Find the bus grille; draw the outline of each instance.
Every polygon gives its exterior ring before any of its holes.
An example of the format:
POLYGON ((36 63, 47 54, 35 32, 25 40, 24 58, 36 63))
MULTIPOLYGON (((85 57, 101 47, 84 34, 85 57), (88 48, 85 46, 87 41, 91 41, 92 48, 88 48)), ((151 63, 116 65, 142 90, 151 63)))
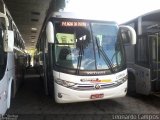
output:
POLYGON ((122 82, 116 82, 118 83, 105 84, 101 84, 103 83, 99 84, 98 83, 96 84, 78 84, 72 87, 72 89, 79 90, 97 90, 109 88, 113 88, 118 86, 122 84, 122 82), (100 87, 96 88, 96 86, 97 85, 100 87))

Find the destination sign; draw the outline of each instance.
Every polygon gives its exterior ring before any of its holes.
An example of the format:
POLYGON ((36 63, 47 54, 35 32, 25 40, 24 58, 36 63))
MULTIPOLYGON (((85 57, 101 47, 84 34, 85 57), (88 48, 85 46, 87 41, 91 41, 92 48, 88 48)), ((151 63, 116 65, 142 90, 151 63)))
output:
POLYGON ((64 21, 60 24, 63 26, 64 26, 68 27, 66 26, 71 27, 86 27, 87 25, 87 23, 85 22, 74 22, 64 21))

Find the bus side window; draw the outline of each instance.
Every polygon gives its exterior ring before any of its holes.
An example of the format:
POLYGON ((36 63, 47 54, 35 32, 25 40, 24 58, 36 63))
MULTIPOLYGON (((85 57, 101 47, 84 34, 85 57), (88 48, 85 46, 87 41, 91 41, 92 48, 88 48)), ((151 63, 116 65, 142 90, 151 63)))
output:
POLYGON ((2 56, 4 51, 3 50, 3 32, 1 28, 0 29, 0 65, 4 63, 2 62, 4 62, 2 58, 4 57, 2 56))
POLYGON ((5 55, 3 49, 3 41, 2 30, 0 27, 0 80, 1 80, 4 74, 5 68, 5 63, 4 58, 5 60, 5 55))

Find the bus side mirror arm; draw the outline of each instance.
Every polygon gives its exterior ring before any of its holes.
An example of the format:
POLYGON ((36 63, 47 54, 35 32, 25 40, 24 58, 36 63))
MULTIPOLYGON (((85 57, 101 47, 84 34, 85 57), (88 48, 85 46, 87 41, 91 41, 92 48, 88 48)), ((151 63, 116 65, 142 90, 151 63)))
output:
POLYGON ((134 29, 132 27, 128 26, 121 25, 120 27, 122 36, 123 39, 123 34, 125 34, 125 36, 129 36, 130 37, 125 39, 129 39, 129 43, 132 45, 135 45, 136 43, 136 33, 134 29))
POLYGON ((52 22, 50 20, 47 24, 46 29, 46 34, 48 43, 54 43, 54 27, 52 22))
POLYGON ((0 17, 4 18, 5 20, 5 25, 7 29, 9 25, 8 17, 7 19, 6 15, 0 12, 0 17))

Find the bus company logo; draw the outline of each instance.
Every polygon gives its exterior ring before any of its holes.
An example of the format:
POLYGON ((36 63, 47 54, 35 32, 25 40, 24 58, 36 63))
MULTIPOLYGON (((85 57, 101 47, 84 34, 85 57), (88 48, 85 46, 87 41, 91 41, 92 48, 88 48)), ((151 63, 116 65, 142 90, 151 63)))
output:
POLYGON ((82 79, 79 81, 84 82, 97 83, 111 83, 113 81, 110 79, 105 79, 101 80, 97 78, 91 78, 93 79, 89 78, 85 78, 87 79, 82 79))
POLYGON ((82 79, 79 81, 84 82, 89 82, 93 83, 97 82, 101 82, 102 81, 97 78, 91 78, 93 79, 88 78, 90 79, 82 79))
POLYGON ((100 89, 102 87, 98 84, 96 84, 95 87, 95 89, 100 89))

